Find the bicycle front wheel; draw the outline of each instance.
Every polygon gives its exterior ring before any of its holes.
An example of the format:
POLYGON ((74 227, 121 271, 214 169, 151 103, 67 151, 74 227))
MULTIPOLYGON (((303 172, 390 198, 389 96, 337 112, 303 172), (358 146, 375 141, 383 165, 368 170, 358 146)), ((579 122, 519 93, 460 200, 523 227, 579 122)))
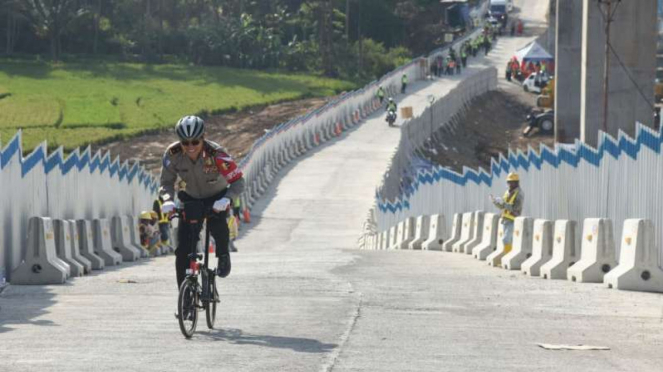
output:
POLYGON ((191 338, 196 328, 198 318, 196 305, 197 303, 197 294, 195 285, 192 281, 187 279, 181 284, 178 300, 178 319, 181 332, 187 338, 191 338))
POLYGON ((216 284, 216 275, 212 272, 208 277, 208 293, 212 295, 209 296, 209 300, 206 304, 205 308, 206 312, 206 317, 207 325, 209 329, 213 329, 215 321, 216 316, 217 304, 219 301, 219 297, 216 284))

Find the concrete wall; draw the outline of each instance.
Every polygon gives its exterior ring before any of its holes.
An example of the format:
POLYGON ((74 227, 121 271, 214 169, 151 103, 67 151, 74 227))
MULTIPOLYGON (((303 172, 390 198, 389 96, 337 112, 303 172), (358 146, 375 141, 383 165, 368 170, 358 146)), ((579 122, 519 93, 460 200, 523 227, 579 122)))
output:
MULTIPOLYGON (((621 1, 614 15, 614 21, 611 26, 611 44, 644 95, 640 94, 613 54, 610 58, 609 85, 609 111, 606 131, 616 137, 620 129, 633 137, 636 120, 648 126, 653 126, 653 87, 655 75, 655 61, 657 26, 657 0, 639 0, 637 1, 621 1)), ((604 66, 605 44, 604 10, 596 0, 583 0, 583 12, 581 98, 581 139, 594 147, 597 143, 599 130, 603 128, 604 118, 603 114, 604 66)))
POLYGON ((582 38, 583 2, 576 0, 557 0, 556 23, 560 26, 556 28, 556 67, 555 92, 559 92, 555 97, 555 142, 571 143, 580 138, 581 92, 582 38))

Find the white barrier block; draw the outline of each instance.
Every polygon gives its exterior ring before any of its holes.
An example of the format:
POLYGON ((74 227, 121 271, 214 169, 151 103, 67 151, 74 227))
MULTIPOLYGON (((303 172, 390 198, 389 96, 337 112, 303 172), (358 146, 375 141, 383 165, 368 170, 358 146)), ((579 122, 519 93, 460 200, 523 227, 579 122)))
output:
POLYGON ((462 247, 471 240, 472 236, 474 217, 474 213, 470 212, 462 213, 462 217, 461 234, 459 240, 455 243, 451 245, 452 251, 458 253, 464 253, 462 247))
MULTIPOLYGON (((428 237, 424 243, 422 243, 422 250, 441 250, 443 247, 444 240, 446 236, 445 227, 445 222, 444 215, 440 214, 430 216, 429 232, 428 237)), ((454 217, 454 225, 455 227, 456 214, 454 217)), ((460 222, 458 222, 458 226, 460 226, 460 222)))
POLYGON ((472 254, 476 259, 485 260, 490 254, 496 250, 499 218, 498 214, 489 213, 485 213, 482 229, 482 238, 481 243, 472 250, 472 254))
POLYGON ((576 221, 566 220, 557 220, 554 225, 554 238, 552 259, 541 267, 541 276, 545 279, 567 279, 567 269, 580 259, 579 248, 576 245, 576 221))
MULTIPOLYGON (((130 234, 131 243, 136 247, 140 248, 141 252, 141 258, 149 258, 150 256, 149 251, 142 246, 140 238, 140 231, 139 222, 138 218, 134 218, 133 216, 126 216, 127 223, 130 228, 130 234)), ((177 235, 176 228, 173 237, 174 235, 174 240, 176 243, 177 235)))
POLYGON ((507 270, 520 270, 523 262, 532 256, 532 235, 534 219, 530 217, 517 217, 514 222, 514 231, 512 243, 512 251, 506 254, 502 259, 502 267, 507 270))
MULTIPOLYGON (((454 214, 452 221, 451 235, 447 240, 446 238, 447 234, 444 234, 445 239, 441 238, 436 241, 436 244, 440 247, 436 249, 438 249, 442 251, 451 252, 453 244, 454 244, 459 240, 461 235, 462 221, 462 214, 454 214)), ((439 228, 441 228, 439 225, 444 226, 446 221, 442 220, 438 225, 439 228)), ((431 230, 432 228, 432 221, 431 223, 431 230)))
POLYGON ((69 266, 71 276, 76 277, 84 276, 85 268, 73 258, 71 246, 71 237, 67 230, 69 229, 68 221, 58 220, 52 220, 53 226, 56 252, 57 256, 69 266))
POLYGON ((388 239, 386 247, 386 249, 395 249, 395 244, 397 236, 397 226, 393 226, 389 228, 388 239))
POLYGON ((415 217, 408 217, 403 223, 403 230, 401 236, 401 238, 398 249, 409 249, 409 244, 413 241, 414 237, 415 229, 415 217))
POLYGON ((483 234, 483 224, 485 213, 482 211, 477 211, 473 213, 472 229, 471 234, 471 239, 466 243, 461 246, 461 252, 464 252, 466 254, 472 254, 474 248, 478 246, 482 242, 483 234))
POLYGON ((107 219, 94 219, 92 224, 93 228, 93 234, 95 253, 104 260, 106 266, 119 265, 122 261, 122 257, 118 252, 114 251, 112 246, 110 224, 107 219))
POLYGON ((619 260, 619 264, 616 268, 605 275, 604 282, 611 288, 627 290, 654 292, 663 292, 663 270, 659 267, 660 257, 659 250, 655 243, 655 229, 652 221, 643 219, 629 219, 624 222, 619 260))
POLYGON ((531 276, 540 276, 540 268, 550 260, 552 256, 553 246, 553 229, 554 225, 552 221, 541 219, 535 219, 533 227, 532 256, 521 264, 521 269, 524 274, 531 276))
POLYGON ((139 259, 141 255, 140 251, 130 243, 129 234, 130 236, 129 226, 126 226, 125 220, 121 216, 116 216, 111 219, 111 223, 112 247, 119 252, 122 256, 123 261, 135 261, 139 259))
POLYGON ((597 218, 584 219, 582 238, 581 259, 567 271, 567 279, 576 282, 586 282, 603 283, 604 275, 617 266, 612 220, 597 218))
POLYGON ((50 218, 33 217, 28 220, 28 234, 27 249, 25 258, 12 273, 11 279, 11 284, 28 284, 32 285, 43 284, 61 284, 65 282, 68 276, 68 265, 57 258, 56 254, 54 233, 52 224, 50 218))
POLYGON ((415 235, 413 241, 409 245, 409 249, 419 250, 422 249, 422 245, 428 236, 428 232, 430 225, 430 216, 418 216, 416 219, 415 235))
POLYGON ((92 225, 91 221, 85 220, 77 220, 76 222, 78 230, 79 242, 80 251, 82 256, 89 260, 92 264, 92 270, 100 270, 105 268, 105 263, 103 259, 97 255, 94 251, 94 240, 92 230, 92 225))
POLYGON ((391 249, 400 249, 402 241, 403 241, 404 233, 404 221, 400 221, 395 227, 396 227, 396 234, 395 239, 391 244, 391 249))
POLYGON ((381 249, 382 237, 382 233, 377 233, 375 237, 375 248, 373 249, 379 250, 381 249))
POLYGON ((379 235, 381 235, 381 239, 380 250, 386 250, 388 246, 389 238, 389 231, 387 230, 388 231, 384 231, 379 235))
POLYGON ((79 240, 78 231, 75 220, 66 220, 65 223, 66 228, 65 233, 65 241, 68 241, 70 244, 70 249, 72 254, 72 258, 82 265, 84 269, 84 274, 89 274, 92 270, 92 265, 91 261, 84 257, 82 255, 79 248, 79 240))
POLYGON ((501 217, 498 224, 497 236, 496 249, 491 253, 487 256, 486 260, 489 266, 497 267, 501 267, 501 259, 509 252, 505 252, 505 248, 504 244, 502 240, 505 232, 504 227, 501 217))

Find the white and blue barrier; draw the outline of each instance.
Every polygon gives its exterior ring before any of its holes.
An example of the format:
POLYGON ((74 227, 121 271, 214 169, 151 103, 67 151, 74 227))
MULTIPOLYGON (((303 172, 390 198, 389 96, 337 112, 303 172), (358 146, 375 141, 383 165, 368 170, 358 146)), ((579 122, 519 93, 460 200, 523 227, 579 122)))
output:
MULTIPOLYGON (((538 151, 531 148, 526 152, 512 150, 506 155, 492 160, 490 172, 466 169, 460 174, 441 167, 417 173, 411 185, 393 200, 377 199, 375 230, 380 231, 406 218, 439 213, 449 216, 467 210, 496 210, 488 198, 490 194, 501 195, 506 187, 506 175, 510 172, 517 172, 521 179, 521 187, 525 194, 523 215, 552 220, 568 219, 578 221, 599 216, 614 221, 616 226, 622 226, 625 220, 633 216, 651 220, 655 228, 654 244, 660 251, 663 231, 663 199, 658 197, 663 179, 663 158, 661 154, 662 133, 638 124, 635 139, 621 132, 617 139, 602 132, 599 145, 596 149, 583 143, 552 148, 541 144, 538 151)), ((615 236, 619 242, 622 236, 615 236)))
POLYGON ((45 142, 38 146, 28 156, 23 157, 22 134, 20 130, 0 150, 0 282, 4 276, 11 283, 11 274, 26 257, 26 241, 29 219, 34 216, 46 216, 53 219, 81 219, 110 218, 117 215, 136 215, 143 209, 150 209, 157 190, 156 179, 137 163, 120 162, 119 158, 112 159, 109 153, 92 153, 89 147, 82 151, 76 150, 65 156, 61 147, 49 155, 45 142))

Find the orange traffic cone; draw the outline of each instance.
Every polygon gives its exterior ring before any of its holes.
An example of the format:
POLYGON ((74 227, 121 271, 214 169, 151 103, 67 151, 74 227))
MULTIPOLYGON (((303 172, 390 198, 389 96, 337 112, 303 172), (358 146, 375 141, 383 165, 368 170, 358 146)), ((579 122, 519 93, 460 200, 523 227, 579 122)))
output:
POLYGON ((243 216, 245 224, 246 223, 250 223, 250 213, 248 209, 249 208, 245 208, 243 212, 243 216))
POLYGON ((211 241, 210 240, 209 249, 209 253, 215 253, 215 242, 211 241))

